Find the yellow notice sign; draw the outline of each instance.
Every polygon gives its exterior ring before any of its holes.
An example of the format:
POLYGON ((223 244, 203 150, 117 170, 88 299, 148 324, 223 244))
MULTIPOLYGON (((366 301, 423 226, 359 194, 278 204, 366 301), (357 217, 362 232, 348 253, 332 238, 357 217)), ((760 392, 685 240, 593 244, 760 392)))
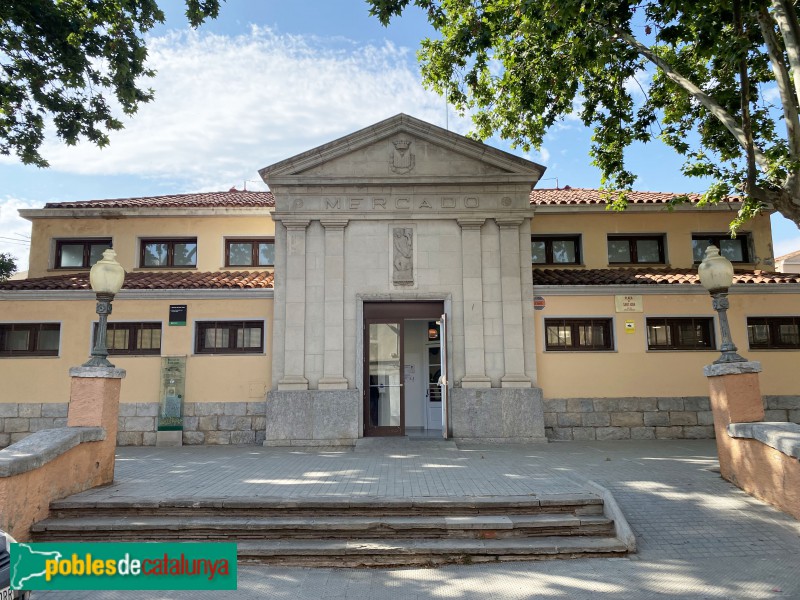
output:
POLYGON ((628 312, 641 313, 643 310, 642 295, 615 295, 615 305, 617 313, 623 313, 628 312))
POLYGON ((626 320, 625 323, 625 331, 627 334, 631 334, 635 333, 635 322, 632 320, 626 320))

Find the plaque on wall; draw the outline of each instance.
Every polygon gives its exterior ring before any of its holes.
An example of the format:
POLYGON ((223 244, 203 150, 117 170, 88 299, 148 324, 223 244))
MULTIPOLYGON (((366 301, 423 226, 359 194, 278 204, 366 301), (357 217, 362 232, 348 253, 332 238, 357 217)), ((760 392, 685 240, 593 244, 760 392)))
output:
POLYGON ((183 429, 183 407, 185 391, 186 356, 162 357, 161 382, 161 395, 158 419, 158 431, 178 431, 183 429))
POLYGON ((185 326, 187 321, 187 305, 170 305, 169 310, 169 326, 185 326))

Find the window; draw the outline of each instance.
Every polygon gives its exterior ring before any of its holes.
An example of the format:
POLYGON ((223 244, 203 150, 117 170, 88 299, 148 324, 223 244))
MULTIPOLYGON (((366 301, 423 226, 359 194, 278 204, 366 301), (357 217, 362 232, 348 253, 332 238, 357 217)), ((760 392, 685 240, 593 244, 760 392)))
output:
POLYGON ((747 322, 749 345, 751 349, 800 349, 800 317, 748 317, 747 322))
POLYGON ((613 350, 612 320, 607 318, 598 319, 545 319, 546 350, 553 351, 592 351, 613 350))
POLYGON ((0 356, 58 356, 60 337, 60 324, 40 323, 16 323, 12 324, 0 324, 0 356))
MULTIPOLYGON (((160 322, 125 323, 110 322, 107 324, 106 343, 109 354, 114 355, 160 355, 161 349, 161 339, 162 327, 160 322)), ((95 324, 93 337, 96 341, 97 329, 97 324, 95 324)))
POLYGON ((264 323, 260 321, 221 321, 217 322, 196 322, 196 342, 195 347, 196 353, 260 353, 264 351, 264 323))
POLYGON ((686 318, 647 318, 646 322, 648 350, 711 350, 715 348, 713 319, 709 317, 688 317, 686 318))
POLYGON ((180 267, 196 267, 197 261, 197 241, 195 237, 185 239, 141 239, 140 266, 145 268, 180 267))
POLYGON ((531 236, 532 264, 581 264, 580 247, 580 236, 576 235, 568 236, 531 236))
POLYGON ((56 251, 54 268, 58 269, 80 269, 89 268, 102 258, 104 250, 112 246, 112 240, 107 238, 105 239, 77 240, 69 239, 62 239, 56 240, 56 251))
POLYGON ((664 236, 656 235, 649 236, 608 236, 607 242, 608 246, 608 256, 609 264, 619 263, 626 264, 646 263, 655 264, 665 264, 664 243, 664 236))
POLYGON ((732 239, 729 235, 721 234, 693 234, 692 239, 693 257, 695 263, 700 263, 705 257, 705 250, 711 243, 720 249, 720 254, 732 262, 746 263, 750 262, 749 241, 749 234, 738 234, 736 238, 732 239))
POLYGON ((251 240, 229 239, 225 242, 225 267, 274 266, 275 253, 273 240, 251 240))

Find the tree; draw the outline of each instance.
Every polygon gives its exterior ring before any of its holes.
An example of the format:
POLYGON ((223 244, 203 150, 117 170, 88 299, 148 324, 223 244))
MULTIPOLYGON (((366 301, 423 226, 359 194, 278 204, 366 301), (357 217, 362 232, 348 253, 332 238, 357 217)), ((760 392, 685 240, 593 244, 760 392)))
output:
POLYGON ((7 280, 12 275, 17 271, 17 266, 14 257, 9 253, 0 253, 0 282, 7 280))
MULTIPOLYGON (((126 115, 134 114, 141 103, 148 102, 153 98, 153 90, 141 87, 141 80, 155 73, 146 67, 147 49, 143 35, 156 24, 164 21, 164 14, 159 8, 156 0, 19 0, 0 2, 0 154, 16 154, 24 163, 45 167, 48 162, 38 153, 44 138, 47 121, 51 120, 58 137, 71 146, 82 137, 101 147, 109 144, 108 132, 123 128, 109 100, 112 96, 126 115)), ((193 27, 199 26, 206 18, 218 16, 220 0, 186 0, 186 16, 193 27)))
POLYGON ((571 112, 593 129, 591 156, 602 175, 601 185, 608 193, 612 208, 625 208, 624 190, 629 190, 636 176, 625 167, 625 150, 635 141, 646 142, 658 137, 687 159, 682 170, 687 175, 714 179, 702 202, 714 202, 733 192, 745 198, 739 216, 732 224, 732 231, 769 204, 800 226, 800 120, 797 113, 800 94, 800 32, 795 3, 785 0, 641 0, 379 0, 368 0, 372 12, 385 26, 411 4, 422 8, 441 39, 424 39, 419 53, 424 83, 447 98, 459 111, 474 110, 475 135, 484 139, 495 133, 523 148, 539 147, 548 128, 571 112), (652 76, 643 101, 637 101, 630 88, 638 84, 644 72, 652 76), (785 133, 775 126, 783 116, 785 133))

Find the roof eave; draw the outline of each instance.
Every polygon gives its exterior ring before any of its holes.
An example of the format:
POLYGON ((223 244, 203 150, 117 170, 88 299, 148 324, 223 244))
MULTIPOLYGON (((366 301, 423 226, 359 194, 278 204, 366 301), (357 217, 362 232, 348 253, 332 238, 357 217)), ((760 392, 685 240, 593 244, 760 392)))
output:
POLYGON ((53 208, 31 209, 18 209, 19 214, 22 218, 32 221, 36 219, 85 218, 120 219, 142 217, 184 217, 188 215, 199 217, 230 216, 262 216, 269 215, 276 209, 273 207, 151 207, 101 208, 97 207, 85 208, 53 208))

